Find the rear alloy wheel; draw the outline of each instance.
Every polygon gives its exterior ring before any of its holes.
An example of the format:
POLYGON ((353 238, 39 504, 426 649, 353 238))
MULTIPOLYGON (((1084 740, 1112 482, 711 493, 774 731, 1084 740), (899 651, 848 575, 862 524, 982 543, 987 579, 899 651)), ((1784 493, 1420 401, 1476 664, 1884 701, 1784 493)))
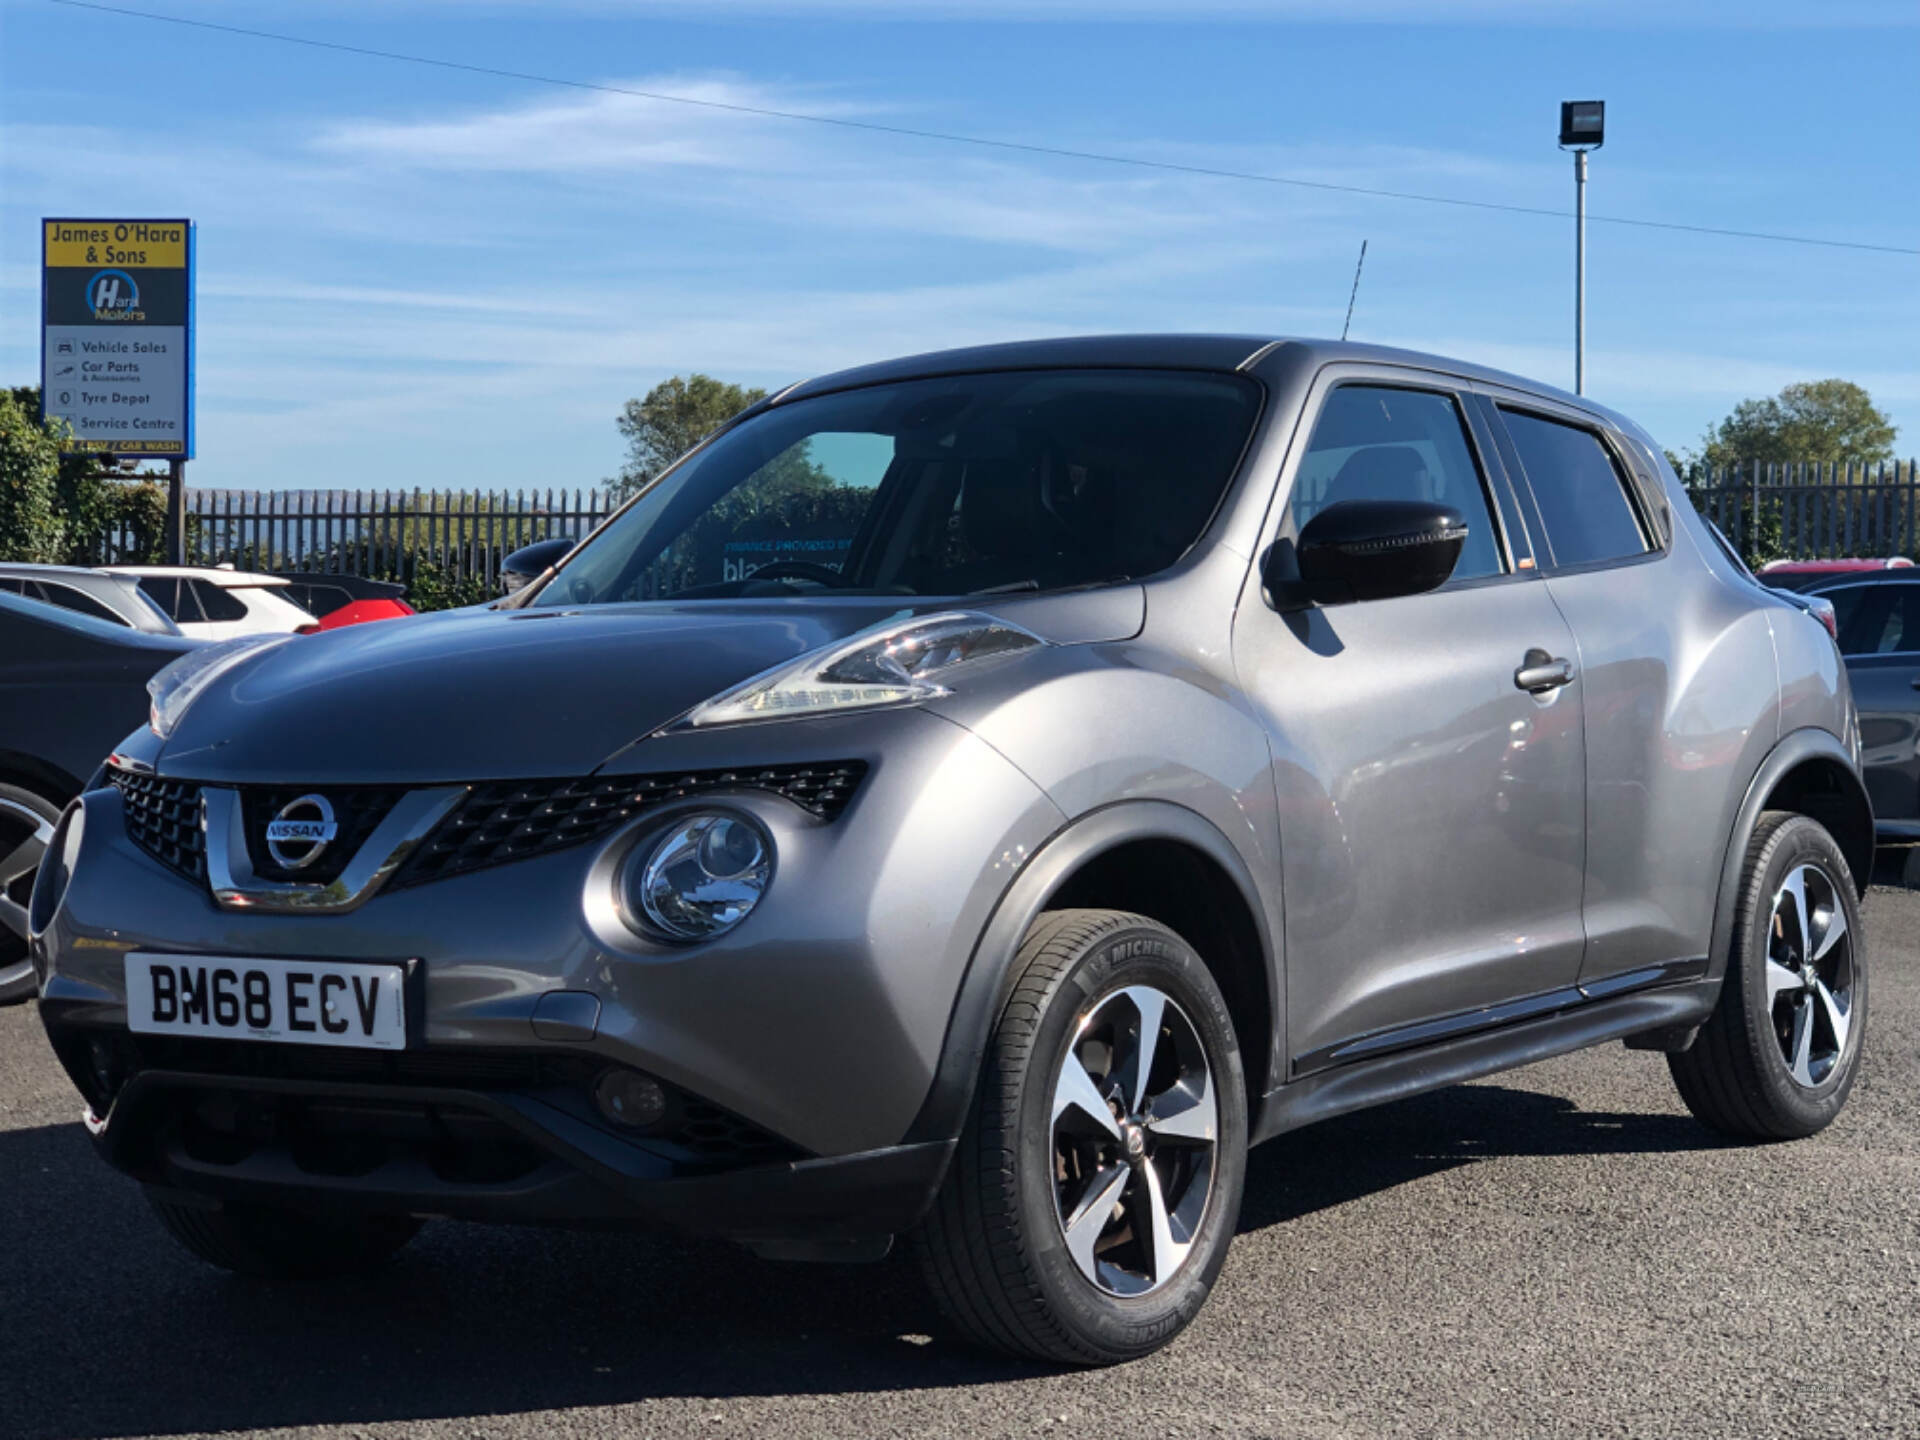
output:
POLYGON ((1176 1336, 1197 1314, 1218 1275, 1236 1224, 1245 1170, 1247 1104, 1233 1023, 1215 981, 1197 955, 1173 932, 1146 917, 1104 910, 1065 910, 1044 914, 1029 933, 1015 962, 1015 982, 989 1045, 973 1110, 941 1192, 914 1239, 929 1286, 953 1323, 972 1340, 1018 1355, 1062 1364, 1108 1364, 1148 1354, 1176 1336))
POLYGON ((37 987, 28 947, 28 904, 40 862, 49 847, 61 811, 58 806, 34 792, 0 782, 0 1004, 12 1004, 32 997, 37 987))
POLYGON ((1853 939, 1835 879, 1816 862, 1796 865, 1774 898, 1764 969, 1768 1011, 1788 1074, 1805 1090, 1814 1091, 1830 1077, 1846 1052, 1852 1026, 1855 971, 1853 939))
POLYGON ((1859 907, 1843 854, 1827 830, 1809 817, 1781 812, 1764 814, 1749 845, 1735 912, 1732 941, 1719 1003, 1690 1049, 1667 1057, 1682 1098, 1697 1117, 1717 1130, 1748 1139, 1787 1139, 1811 1135, 1829 1124, 1844 1104, 1858 1069, 1866 1022, 1867 952, 1859 907))

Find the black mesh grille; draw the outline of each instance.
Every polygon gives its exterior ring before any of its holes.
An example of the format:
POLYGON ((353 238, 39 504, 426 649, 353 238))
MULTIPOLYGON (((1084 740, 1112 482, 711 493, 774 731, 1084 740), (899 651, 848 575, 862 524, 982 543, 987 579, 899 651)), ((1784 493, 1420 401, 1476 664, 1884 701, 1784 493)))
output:
POLYGON ((337 878, 405 791, 399 787, 317 788, 309 786, 247 787, 240 792, 249 855, 255 874, 270 880, 328 884, 337 878), (296 870, 281 866, 274 859, 266 841, 266 826, 292 801, 311 794, 323 795, 331 806, 337 827, 336 835, 314 862, 296 870))
POLYGON ((129 835, 141 848, 188 878, 202 881, 206 875, 204 837, 201 825, 200 789, 197 785, 111 767, 107 776, 123 797, 123 807, 129 835))
POLYGON ((844 761, 593 780, 496 782, 477 785, 415 853, 388 885, 389 890, 548 852, 601 837, 627 821, 664 803, 721 789, 752 788, 779 794, 826 821, 838 817, 867 771, 865 761, 844 761))

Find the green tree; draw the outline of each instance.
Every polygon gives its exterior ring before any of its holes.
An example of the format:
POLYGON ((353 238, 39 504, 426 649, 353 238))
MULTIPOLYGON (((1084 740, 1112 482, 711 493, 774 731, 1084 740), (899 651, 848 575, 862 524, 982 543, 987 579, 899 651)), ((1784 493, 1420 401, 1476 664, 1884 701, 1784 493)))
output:
POLYGON ((57 425, 42 425, 37 416, 37 402, 32 406, 22 405, 20 391, 0 392, 0 560, 50 562, 64 558, 67 529, 59 507, 60 433, 57 425))
MULTIPOLYGON (((11 405, 29 429, 37 429, 54 466, 52 528, 43 531, 40 558, 55 563, 91 565, 113 558, 125 563, 156 562, 163 557, 165 540, 166 490, 152 478, 132 472, 132 461, 120 462, 82 452, 62 452, 59 447, 67 432, 63 421, 38 422, 40 391, 36 385, 0 390, 0 405, 11 405), (122 541, 115 556, 103 554, 106 538, 118 530, 122 541)), ((0 545, 9 544, 18 526, 11 522, 0 522, 0 545)))
MULTIPOLYGON (((765 390, 740 386, 697 373, 663 381, 641 398, 627 400, 615 424, 628 443, 629 453, 619 475, 607 484, 616 501, 626 499, 742 411, 766 397, 765 390)), ((797 492, 815 492, 829 488, 833 481, 811 461, 804 441, 770 460, 742 489, 741 499, 756 504, 797 492)))
POLYGON ((1842 379, 1790 383, 1775 397, 1745 400, 1704 437, 1701 458, 1713 470, 1735 465, 1806 462, 1870 463, 1894 459, 1895 427, 1863 387, 1842 379))
POLYGON ((700 373, 672 377, 655 386, 644 397, 627 400, 615 424, 629 445, 628 455, 619 475, 608 484, 616 499, 624 499, 642 487, 738 413, 765 398, 766 391, 728 383, 700 373))

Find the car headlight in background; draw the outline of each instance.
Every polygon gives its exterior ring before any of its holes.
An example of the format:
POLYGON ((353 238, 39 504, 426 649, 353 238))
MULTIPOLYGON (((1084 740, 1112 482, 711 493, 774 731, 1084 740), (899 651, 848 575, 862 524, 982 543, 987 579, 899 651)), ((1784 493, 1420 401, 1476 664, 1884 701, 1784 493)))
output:
POLYGON ((703 811, 676 818, 635 848, 620 872, 620 905, 629 927, 652 938, 685 943, 714 938, 739 925, 759 902, 771 879, 774 855, 772 839, 757 822, 739 812, 703 811))
POLYGON ((28 907, 28 928, 30 936, 38 936, 46 930, 64 897, 83 838, 84 810, 79 801, 71 802, 61 817, 40 863, 28 907))
POLYGON ((149 726, 158 738, 166 739, 190 706, 216 679, 252 654, 286 642, 291 636, 275 634, 245 636, 187 651, 154 674, 146 684, 151 698, 149 726))
POLYGON ((922 702, 952 693, 943 682, 962 666, 1042 646, 1047 642, 1014 623, 987 614, 956 612, 890 622, 768 670, 704 702, 664 728, 673 731, 922 702))

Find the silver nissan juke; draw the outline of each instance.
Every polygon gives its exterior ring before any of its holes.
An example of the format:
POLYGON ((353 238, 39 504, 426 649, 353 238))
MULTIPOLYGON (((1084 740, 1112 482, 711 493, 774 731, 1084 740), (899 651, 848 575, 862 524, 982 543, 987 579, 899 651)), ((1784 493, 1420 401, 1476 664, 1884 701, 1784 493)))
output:
POLYGON ((1859 1070, 1869 957, 1859 904, 1874 840, 1847 677, 1828 633, 1726 560, 1644 432, 1591 402, 1452 360, 1350 344, 1193 336, 1072 339, 932 354, 802 383, 747 412, 647 488, 555 569, 493 607, 195 651, 154 678, 152 715, 58 823, 28 916, 45 1026, 106 1160, 142 1183, 166 1228, 211 1263, 260 1276, 330 1274, 389 1257, 427 1218, 684 1226, 785 1258, 874 1259, 905 1237, 954 1325, 977 1341, 1055 1362, 1096 1365, 1152 1352, 1196 1316, 1234 1235, 1249 1144, 1320 1119, 1609 1040, 1663 1053, 1693 1114, 1735 1137, 1804 1137, 1836 1117, 1859 1070))

